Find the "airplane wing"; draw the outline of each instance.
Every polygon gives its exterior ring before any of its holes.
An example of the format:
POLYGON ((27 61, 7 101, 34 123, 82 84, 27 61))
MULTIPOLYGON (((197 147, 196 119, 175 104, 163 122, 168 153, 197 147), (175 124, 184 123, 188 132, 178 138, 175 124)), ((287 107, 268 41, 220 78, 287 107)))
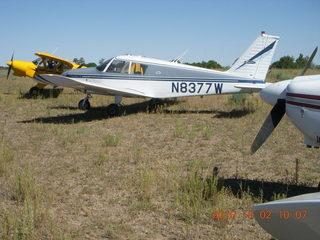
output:
POLYGON ((35 55, 39 56, 42 60, 46 59, 50 59, 51 60, 60 62, 66 65, 72 69, 75 69, 79 67, 80 65, 77 64, 66 59, 61 58, 53 55, 51 54, 39 52, 35 53, 35 55))
POLYGON ((78 79, 66 77, 66 76, 50 74, 42 74, 38 76, 38 80, 44 83, 53 85, 54 86, 61 86, 73 88, 82 91, 91 91, 98 94, 107 95, 129 97, 147 97, 144 92, 136 91, 138 90, 128 88, 118 89, 107 86, 103 86, 95 83, 90 82, 85 79, 78 79))

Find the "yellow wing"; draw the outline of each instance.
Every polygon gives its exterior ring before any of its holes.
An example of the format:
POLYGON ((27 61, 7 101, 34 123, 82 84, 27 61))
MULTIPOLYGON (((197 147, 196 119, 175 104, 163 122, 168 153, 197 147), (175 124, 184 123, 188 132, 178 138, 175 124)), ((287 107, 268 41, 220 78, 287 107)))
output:
POLYGON ((75 69, 79 67, 80 65, 77 64, 66 59, 61 58, 53 55, 51 54, 38 52, 34 54, 38 56, 43 60, 43 61, 47 59, 48 60, 56 61, 61 62, 61 63, 66 65, 72 69, 75 69))

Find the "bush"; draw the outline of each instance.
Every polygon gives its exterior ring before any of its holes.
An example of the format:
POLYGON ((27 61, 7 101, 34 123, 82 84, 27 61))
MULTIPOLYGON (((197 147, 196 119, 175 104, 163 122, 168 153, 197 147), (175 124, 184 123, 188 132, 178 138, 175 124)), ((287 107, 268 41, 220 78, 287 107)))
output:
POLYGON ((233 94, 229 96, 229 100, 230 102, 235 104, 238 105, 244 105, 246 102, 249 95, 248 93, 239 93, 237 94, 233 94))

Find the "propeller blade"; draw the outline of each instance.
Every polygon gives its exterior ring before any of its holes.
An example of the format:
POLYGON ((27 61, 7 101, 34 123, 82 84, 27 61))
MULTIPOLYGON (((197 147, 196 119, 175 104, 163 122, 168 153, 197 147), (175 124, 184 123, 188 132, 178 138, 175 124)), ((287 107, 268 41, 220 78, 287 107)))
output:
POLYGON ((7 75, 7 79, 8 79, 12 68, 12 65, 10 65, 8 69, 7 75))
POLYGON ((8 69, 7 78, 8 79, 12 68, 14 55, 14 51, 13 53, 10 61, 11 63, 11 64, 8 69))
POLYGON ((317 53, 318 47, 316 47, 309 58, 307 63, 306 65, 302 71, 299 76, 303 76, 307 70, 310 66, 312 62, 314 57, 315 57, 316 53, 317 53))
POLYGON ((284 115, 286 111, 285 99, 278 99, 277 103, 275 105, 267 117, 265 121, 259 131, 251 147, 251 154, 254 154, 263 144, 271 134, 278 124, 284 115))
POLYGON ((14 55, 14 51, 13 53, 10 61, 13 61, 14 55))

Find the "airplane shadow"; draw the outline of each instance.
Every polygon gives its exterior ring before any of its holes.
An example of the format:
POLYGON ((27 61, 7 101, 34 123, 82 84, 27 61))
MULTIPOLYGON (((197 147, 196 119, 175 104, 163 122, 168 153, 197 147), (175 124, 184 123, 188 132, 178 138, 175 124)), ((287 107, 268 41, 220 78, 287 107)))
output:
POLYGON ((234 109, 229 112, 227 111, 216 111, 216 115, 212 118, 240 118, 245 116, 249 114, 251 114, 255 112, 255 109, 243 108, 241 109, 234 109))
POLYGON ((57 109, 60 110, 58 109, 71 110, 79 110, 79 108, 78 107, 70 106, 58 105, 60 106, 56 106, 48 107, 50 109, 57 109))
POLYGON ((303 185, 299 185, 290 183, 272 182, 260 180, 239 179, 231 178, 226 179, 219 178, 218 182, 219 188, 224 187, 229 188, 235 197, 242 198, 244 193, 248 193, 252 196, 258 198, 262 198, 263 202, 274 200, 275 198, 280 196, 291 197, 303 194, 309 193, 320 192, 320 182, 318 187, 312 187, 303 185))
MULTIPOLYGON (((20 121, 20 123, 26 123, 35 122, 42 123, 65 124, 71 124, 81 122, 90 122, 96 120, 102 120, 107 118, 111 118, 107 115, 106 107, 91 107, 88 111, 81 113, 70 114, 50 117, 42 117, 26 120, 20 121)), ((162 108, 166 106, 172 105, 178 102, 175 100, 162 100, 164 101, 157 102, 157 104, 153 106, 153 109, 150 109, 150 101, 145 101, 128 105, 122 107, 122 115, 128 115, 135 114, 141 112, 147 112, 162 111, 162 108)), ((68 106, 58 106, 56 107, 50 107, 53 109, 66 109, 75 110, 79 108, 68 106)))
POLYGON ((255 111, 254 109, 243 108, 241 109, 234 109, 231 111, 227 111, 209 110, 202 110, 198 111, 190 110, 164 110, 164 113, 173 114, 214 114, 213 118, 240 118, 252 113, 256 112, 255 111))
POLYGON ((44 99, 53 98, 57 98, 63 91, 63 89, 61 88, 45 88, 41 90, 40 89, 39 95, 36 97, 31 96, 29 93, 30 92, 20 92, 20 96, 19 99, 28 99, 37 98, 44 99))

